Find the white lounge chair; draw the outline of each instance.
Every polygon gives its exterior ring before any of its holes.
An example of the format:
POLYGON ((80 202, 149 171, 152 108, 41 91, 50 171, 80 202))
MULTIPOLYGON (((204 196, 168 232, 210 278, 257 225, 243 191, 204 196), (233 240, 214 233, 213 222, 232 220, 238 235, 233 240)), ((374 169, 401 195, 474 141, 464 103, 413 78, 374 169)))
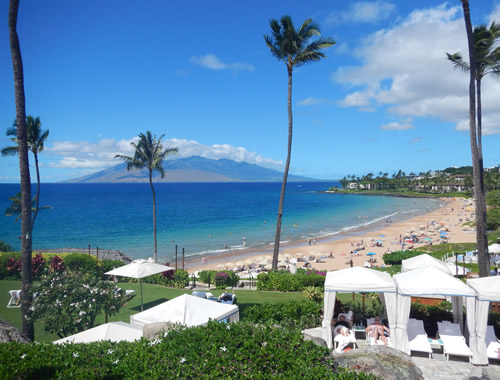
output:
POLYGON ((21 290, 10 290, 9 293, 10 297, 11 297, 7 305, 7 308, 13 308, 20 307, 21 305, 21 290))
POLYGON ((352 344, 354 350, 355 349, 357 348, 357 341, 355 337, 354 332, 353 330, 349 330, 347 327, 340 325, 336 327, 335 326, 334 333, 335 336, 334 341, 334 347, 337 352, 341 352, 350 344, 352 344), (343 329, 348 330, 350 334, 346 336, 341 333, 343 329))
MULTIPOLYGON (((370 333, 366 333, 366 340, 367 342, 370 346, 375 345, 384 345, 384 343, 383 341, 379 339, 375 340, 375 339, 370 333)), ((374 323, 376 318, 375 317, 373 318, 367 318, 367 327, 373 324, 374 323)), ((393 347, 392 341, 391 341, 390 337, 387 337, 388 346, 391 347, 393 347)))
POLYGON ((495 333, 493 326, 489 325, 487 326, 486 337, 487 355, 489 359, 495 359, 500 360, 500 342, 496 336, 495 333))
POLYGON ((469 357, 469 362, 472 363, 472 359, 473 353, 467 345, 465 339, 461 333, 459 324, 438 322, 438 329, 440 338, 443 343, 443 350, 447 360, 449 360, 450 355, 460 356, 464 356, 469 357))
POLYGON ((429 358, 432 358, 432 349, 427 337, 422 320, 412 319, 410 318, 408 322, 407 328, 410 351, 424 352, 429 354, 429 358))

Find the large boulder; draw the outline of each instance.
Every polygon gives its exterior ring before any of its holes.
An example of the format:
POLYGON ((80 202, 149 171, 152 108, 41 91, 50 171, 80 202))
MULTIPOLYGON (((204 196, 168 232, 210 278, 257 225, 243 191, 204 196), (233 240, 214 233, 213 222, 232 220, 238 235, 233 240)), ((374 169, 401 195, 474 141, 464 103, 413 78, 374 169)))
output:
POLYGON ((385 346, 380 345, 378 346, 369 346, 365 348, 357 350, 353 350, 343 353, 338 353, 332 352, 332 355, 339 364, 341 366, 347 369, 356 370, 373 374, 385 380, 414 379, 416 380, 424 379, 422 371, 413 363, 410 356, 398 350, 385 346))
POLYGON ((28 338, 21 334, 19 330, 7 322, 0 319, 0 343, 14 342, 25 343, 29 343, 31 342, 28 338))

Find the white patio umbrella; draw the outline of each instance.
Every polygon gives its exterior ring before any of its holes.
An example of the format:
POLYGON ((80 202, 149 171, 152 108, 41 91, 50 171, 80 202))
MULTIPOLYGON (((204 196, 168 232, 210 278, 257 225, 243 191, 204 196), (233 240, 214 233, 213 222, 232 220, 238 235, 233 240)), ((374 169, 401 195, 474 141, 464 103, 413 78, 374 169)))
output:
MULTIPOLYGON (((105 273, 106 275, 110 275, 126 277, 138 279, 171 270, 175 270, 175 268, 155 263, 151 258, 147 260, 143 259, 135 260, 131 263, 115 269, 105 273)), ((140 281, 141 301, 141 312, 143 309, 143 302, 142 281, 140 281)))

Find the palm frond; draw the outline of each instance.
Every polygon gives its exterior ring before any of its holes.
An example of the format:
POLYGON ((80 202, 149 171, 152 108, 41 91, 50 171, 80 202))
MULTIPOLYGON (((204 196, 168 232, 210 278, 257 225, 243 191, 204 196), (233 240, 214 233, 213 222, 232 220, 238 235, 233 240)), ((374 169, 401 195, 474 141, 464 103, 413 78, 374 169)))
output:
POLYGON ((453 63, 455 69, 457 69, 465 72, 469 71, 470 67, 468 63, 464 61, 463 60, 461 53, 458 52, 453 54, 446 53, 447 57, 447 59, 453 63))
POLYGON ((1 152, 2 156, 12 156, 16 155, 18 151, 17 150, 17 146, 10 146, 12 147, 7 147, 3 148, 1 152))

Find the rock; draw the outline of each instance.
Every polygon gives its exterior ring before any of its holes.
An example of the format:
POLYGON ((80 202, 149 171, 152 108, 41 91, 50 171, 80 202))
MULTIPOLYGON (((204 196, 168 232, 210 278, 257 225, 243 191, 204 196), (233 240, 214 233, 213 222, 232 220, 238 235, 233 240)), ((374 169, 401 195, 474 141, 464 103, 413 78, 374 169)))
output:
POLYGON ((385 346, 371 346, 357 350, 353 350, 339 354, 332 352, 332 355, 339 364, 341 366, 347 369, 357 370, 372 374, 386 380, 413 379, 417 380, 424 379, 422 371, 413 363, 410 356, 398 350, 385 346))
POLYGON ((321 337, 322 331, 321 327, 316 327, 318 328, 313 328, 307 329, 302 331, 303 336, 305 341, 309 340, 322 347, 327 347, 326 341, 321 337))
POLYGON ((32 343, 28 338, 21 334, 19 330, 7 322, 0 319, 0 343, 14 342, 25 343, 32 343))

